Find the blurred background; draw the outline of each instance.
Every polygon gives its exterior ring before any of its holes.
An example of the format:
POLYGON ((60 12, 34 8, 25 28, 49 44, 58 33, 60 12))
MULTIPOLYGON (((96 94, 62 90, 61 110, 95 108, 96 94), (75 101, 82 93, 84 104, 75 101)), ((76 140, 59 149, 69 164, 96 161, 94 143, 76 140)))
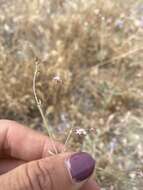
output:
POLYGON ((39 99, 49 127, 53 132, 56 139, 65 142, 71 128, 74 130, 67 145, 75 150, 83 150, 92 154, 95 158, 97 162, 96 169, 94 177, 101 186, 103 190, 143 190, 143 77, 143 0, 105 0, 7 0, 0 0, 0 118, 10 119, 15 120, 39 131, 47 132, 43 125, 42 119, 39 112, 34 98, 32 86, 35 67, 35 58, 39 59, 39 65, 36 83, 36 91, 39 99))

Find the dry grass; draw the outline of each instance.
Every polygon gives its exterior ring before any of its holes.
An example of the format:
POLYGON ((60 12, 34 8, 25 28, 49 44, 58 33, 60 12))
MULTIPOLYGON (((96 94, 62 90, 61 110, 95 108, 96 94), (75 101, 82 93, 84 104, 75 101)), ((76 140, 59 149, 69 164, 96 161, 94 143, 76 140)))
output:
POLYGON ((37 84, 37 93, 42 103, 43 109, 50 126, 63 141, 70 126, 77 128, 83 128, 88 131, 88 135, 84 136, 78 136, 73 134, 69 145, 75 148, 90 151, 97 160, 96 180, 101 184, 103 190, 141 190, 143 185, 143 142, 142 138, 143 134, 143 85, 142 81, 143 75, 143 7, 143 0, 137 1, 129 0, 128 3, 122 0, 113 1, 93 0, 36 0, 30 1, 14 0, 0 1, 0 111, 0 117, 16 120, 36 129, 41 131, 42 121, 33 97, 32 85, 34 69, 34 58, 38 57, 41 63, 37 84), (54 76, 59 76, 62 80, 62 84, 56 84, 53 80, 54 76))

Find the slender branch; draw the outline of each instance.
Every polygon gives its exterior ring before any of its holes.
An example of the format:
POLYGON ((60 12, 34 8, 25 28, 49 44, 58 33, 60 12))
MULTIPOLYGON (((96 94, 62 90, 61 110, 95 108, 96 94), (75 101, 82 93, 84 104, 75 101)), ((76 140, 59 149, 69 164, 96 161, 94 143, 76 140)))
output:
POLYGON ((114 57, 110 59, 106 60, 101 64, 100 63, 99 67, 103 67, 103 66, 112 62, 117 61, 121 59, 125 58, 138 52, 143 51, 143 48, 136 48, 138 49, 134 49, 125 53, 122 54, 114 57))
MULTIPOLYGON (((41 104, 41 101, 38 99, 36 91, 36 80, 38 72, 38 67, 39 63, 38 59, 36 59, 35 64, 35 70, 33 80, 33 90, 34 96, 37 106, 42 118, 44 126, 46 129, 51 140, 52 146, 55 153, 56 154, 58 154, 58 151, 57 151, 53 138, 54 140, 54 137, 51 131, 48 126, 48 123, 44 115, 41 104)), ((50 150, 49 152, 51 152, 50 150)))
POLYGON ((64 144, 65 148, 64 147, 63 152, 65 152, 66 148, 67 145, 70 139, 73 132, 73 126, 72 126, 69 131, 66 139, 64 144))

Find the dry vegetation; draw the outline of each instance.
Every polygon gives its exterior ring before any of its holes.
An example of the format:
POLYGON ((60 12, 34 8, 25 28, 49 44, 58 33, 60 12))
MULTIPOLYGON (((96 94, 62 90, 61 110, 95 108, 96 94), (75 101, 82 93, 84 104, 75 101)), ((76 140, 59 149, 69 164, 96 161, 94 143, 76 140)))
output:
POLYGON ((143 74, 143 1, 123 0, 58 0, 16 0, 0 0, 0 117, 17 120, 40 131, 42 126, 42 121, 35 102, 32 89, 33 74, 35 69, 34 58, 38 57, 40 61, 40 71, 37 82, 37 93, 42 103, 43 109, 50 126, 58 137, 58 135, 63 141, 71 125, 74 129, 82 128, 86 130, 87 135, 76 135, 74 132, 68 146, 78 149, 90 151, 97 161, 97 167, 95 176, 98 182, 102 186, 102 190, 142 190, 143 184, 143 74), (56 76, 61 77, 62 83, 55 84, 54 77, 56 76))

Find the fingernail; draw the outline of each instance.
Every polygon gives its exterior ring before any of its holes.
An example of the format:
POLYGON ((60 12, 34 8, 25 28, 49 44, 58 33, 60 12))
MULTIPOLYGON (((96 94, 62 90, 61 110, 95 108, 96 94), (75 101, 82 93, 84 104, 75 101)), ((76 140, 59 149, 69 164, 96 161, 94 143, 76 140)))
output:
POLYGON ((73 154, 68 161, 68 168, 72 179, 77 182, 80 182, 90 177, 94 170, 95 165, 95 161, 89 154, 84 152, 80 152, 80 153, 73 154))

